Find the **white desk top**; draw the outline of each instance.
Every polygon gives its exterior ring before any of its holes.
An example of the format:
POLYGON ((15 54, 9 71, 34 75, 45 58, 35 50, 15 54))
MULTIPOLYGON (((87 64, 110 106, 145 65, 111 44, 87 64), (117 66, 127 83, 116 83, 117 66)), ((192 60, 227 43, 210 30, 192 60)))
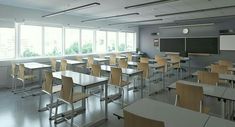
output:
POLYGON ((165 103, 164 103, 146 98, 144 98, 124 108, 124 110, 125 110, 132 113, 146 118, 155 120, 164 121, 165 125, 165 127, 204 127, 204 126, 206 122, 209 117, 209 115, 205 114, 178 107, 165 103))
MULTIPOLYGON (((235 101, 235 89, 233 88, 227 88, 222 97, 223 99, 235 101)), ((235 127, 235 126, 234 125, 234 127, 235 127)))
POLYGON ((205 126, 206 127, 235 127, 235 122, 223 119, 211 116, 210 117, 205 126))
MULTIPOLYGON (((67 63, 67 64, 74 65, 80 64, 84 64, 86 63, 82 61, 70 60, 66 59, 67 63)), ((55 60, 60 63, 62 61, 60 60, 55 60)))
POLYGON ((61 79, 61 75, 69 77, 72 77, 74 84, 76 84, 82 86, 87 86, 102 82, 104 82, 108 81, 108 78, 103 78, 102 76, 102 78, 89 75, 76 72, 70 71, 61 71, 57 72, 53 72, 53 77, 59 79, 61 79))
MULTIPOLYGON (((209 96, 220 98, 222 97, 224 93, 227 88, 226 87, 211 85, 200 83, 187 81, 183 80, 178 80, 180 81, 176 81, 187 85, 191 85, 200 86, 203 88, 203 94, 209 96)), ((171 89, 176 89, 176 82, 172 83, 172 84, 167 87, 171 89)))
MULTIPOLYGON (((161 66, 156 64, 149 64, 149 67, 151 68, 160 69, 158 68, 163 68, 165 66, 161 66)), ((129 61, 128 64, 130 66, 137 66, 138 64, 138 62, 129 61)))
MULTIPOLYGON (((143 71, 134 69, 126 68, 122 68, 122 73, 128 75, 132 75, 142 73, 142 72, 143 71)), ((105 65, 101 65, 101 70, 110 72, 111 71, 111 67, 113 66, 105 65)))
MULTIPOLYGON (((52 65, 48 65, 35 62, 30 62, 26 63, 23 63, 25 67, 25 68, 30 69, 32 70, 37 69, 50 68, 51 66, 52 65)), ((17 63, 18 66, 20 63, 17 63)))
MULTIPOLYGON (((235 81, 235 75, 229 74, 219 74, 219 79, 226 80, 235 81)), ((198 75, 198 71, 195 72, 191 74, 194 76, 197 76, 198 75)))
MULTIPOLYGON (((101 62, 110 61, 108 59, 102 58, 94 58, 94 61, 101 62)), ((88 57, 86 57, 82 59, 87 60, 88 60, 88 57)))
MULTIPOLYGON (((121 56, 116 56, 116 59, 127 59, 127 57, 121 56)), ((109 59, 110 57, 111 56, 106 56, 104 57, 109 59)))

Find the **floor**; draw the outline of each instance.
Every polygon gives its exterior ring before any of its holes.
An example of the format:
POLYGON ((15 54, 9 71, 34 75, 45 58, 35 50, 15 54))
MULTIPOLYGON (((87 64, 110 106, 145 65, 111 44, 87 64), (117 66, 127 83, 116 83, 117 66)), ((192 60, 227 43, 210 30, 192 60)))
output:
MULTIPOLYGON (((0 101, 1 99, 0 108, 0 119, 1 127, 60 127, 65 127, 70 126, 68 122, 64 122, 56 125, 55 126, 53 121, 48 121, 49 111, 41 112, 37 112, 38 108, 39 96, 32 97, 28 97, 23 99, 21 97, 22 94, 14 94, 8 89, 0 89, 0 101)), ((104 116, 103 110, 104 112, 104 102, 100 101, 99 97, 95 96, 91 96, 86 103, 86 110, 84 114, 79 115, 75 117, 75 126, 77 125, 82 126, 98 118, 104 116)), ((150 81, 151 87, 152 92, 156 90, 159 91, 157 94, 151 95, 153 96, 148 96, 147 93, 148 89, 146 88, 144 92, 144 97, 148 97, 160 101, 172 104, 174 104, 175 96, 175 90, 169 91, 168 90, 160 91, 159 90, 162 88, 162 81, 154 82, 150 81)), ((113 112, 119 111, 121 108, 119 104, 112 102, 108 104, 108 121, 98 126, 99 127, 123 127, 123 120, 119 120, 113 114, 113 112)), ((211 98, 206 98, 206 105, 211 108, 210 113, 216 116, 220 116, 221 109, 219 101, 215 99, 211 98)), ((130 90, 127 98, 127 91, 125 91, 125 103, 129 104, 134 102, 140 98, 140 92, 134 92, 130 90)), ((176 80, 176 73, 166 78, 166 84, 168 85, 176 80)), ((42 97, 44 105, 49 102, 48 96, 44 95, 42 97)), ((68 108, 64 104, 59 111, 62 111, 68 108)), ((115 88, 110 88, 109 93, 115 92, 115 88)), ((80 103, 77 103, 75 107, 82 105, 80 103)), ((186 79, 189 80, 196 80, 191 78, 186 79)), ((184 75, 188 74, 184 71, 184 75)), ((160 77, 160 75, 157 76, 160 77)))

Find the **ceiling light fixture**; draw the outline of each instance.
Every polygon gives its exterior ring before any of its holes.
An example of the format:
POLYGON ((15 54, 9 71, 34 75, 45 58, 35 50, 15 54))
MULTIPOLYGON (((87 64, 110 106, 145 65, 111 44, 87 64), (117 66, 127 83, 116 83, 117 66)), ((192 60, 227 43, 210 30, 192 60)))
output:
POLYGON ((113 18, 124 17, 128 16, 139 15, 139 13, 127 13, 129 14, 125 14, 112 16, 105 17, 97 18, 90 19, 81 21, 82 22, 86 22, 100 20, 113 18))
POLYGON ((116 23, 108 24, 111 25, 116 25, 127 24, 138 23, 149 22, 158 21, 162 21, 164 19, 151 19, 153 20, 148 20, 134 21, 128 22, 116 23))
POLYGON ((92 7, 100 5, 100 3, 95 2, 93 3, 92 3, 80 6, 68 9, 56 12, 45 15, 41 16, 44 18, 46 17, 50 17, 58 15, 71 11, 79 9, 84 9, 85 8, 92 7))
POLYGON ((202 9, 190 11, 179 12, 173 13, 163 14, 155 15, 155 17, 159 17, 168 16, 177 15, 186 14, 193 13, 202 12, 211 11, 223 9, 234 8, 235 6, 234 4, 233 6, 229 6, 219 7, 214 8, 202 9))
POLYGON ((125 7, 123 8, 128 9, 139 8, 149 6, 163 4, 173 2, 178 1, 180 0, 159 0, 157 1, 149 2, 135 5, 133 5, 125 7))
POLYGON ((164 29, 173 28, 186 27, 192 27, 205 26, 211 26, 215 24, 213 23, 207 23, 203 24, 197 24, 183 25, 172 26, 168 26, 158 27, 164 29))

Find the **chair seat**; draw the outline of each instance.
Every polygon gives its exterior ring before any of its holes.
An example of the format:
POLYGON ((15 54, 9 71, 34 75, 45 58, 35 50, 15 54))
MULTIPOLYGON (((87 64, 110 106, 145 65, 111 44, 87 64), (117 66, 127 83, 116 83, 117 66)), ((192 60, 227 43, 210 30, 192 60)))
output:
POLYGON ((24 78, 24 80, 31 80, 37 76, 33 75, 25 75, 24 78))
POLYGON ((61 89, 62 85, 53 85, 52 89, 52 93, 56 93, 60 91, 61 91, 61 89))
POLYGON ((73 96, 73 102, 69 102, 72 103, 74 103, 81 100, 89 97, 91 95, 79 92, 76 93, 74 93, 73 96))
POLYGON ((124 81, 123 80, 120 86, 122 87, 126 86, 130 84, 130 82, 124 81))

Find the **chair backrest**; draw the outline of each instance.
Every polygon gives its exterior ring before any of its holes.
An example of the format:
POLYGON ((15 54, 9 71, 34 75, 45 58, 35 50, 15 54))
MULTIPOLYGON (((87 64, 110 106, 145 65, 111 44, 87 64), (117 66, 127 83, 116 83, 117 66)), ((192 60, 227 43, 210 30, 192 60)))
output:
POLYGON ((176 68, 180 68, 180 59, 181 61, 180 56, 176 55, 172 55, 170 56, 171 62, 176 63, 178 64, 174 64, 172 67, 176 68))
POLYGON ((128 66, 128 64, 126 60, 124 59, 120 59, 118 65, 120 68, 127 68, 128 66))
POLYGON ((25 69, 24 64, 20 64, 19 66, 18 77, 19 78, 23 80, 24 80, 24 77, 25 73, 24 75, 25 69))
POLYGON ((42 90, 48 93, 48 94, 52 94, 53 79, 52 72, 46 71, 44 71, 44 81, 42 86, 42 90))
POLYGON ((111 85, 120 85, 122 82, 122 69, 121 68, 111 67, 111 71, 110 75, 109 82, 111 85))
POLYGON ((164 72, 165 71, 166 73, 167 69, 167 63, 166 59, 162 58, 161 58, 157 60, 157 65, 162 66, 163 66, 165 67, 158 70, 164 72))
POLYGON ((114 54, 110 55, 110 59, 109 64, 112 65, 116 65, 116 56, 117 55, 114 54))
POLYGON ((76 60, 79 61, 83 61, 82 56, 76 56, 76 60))
POLYGON ((67 69, 67 61, 65 59, 61 59, 60 71, 66 71, 67 69))
POLYGON ((94 57, 93 56, 89 56, 87 60, 87 67, 90 68, 91 68, 91 67, 94 63, 94 57))
POLYGON ((203 88, 201 86, 189 85, 177 82, 176 83, 176 101, 175 105, 178 106, 189 109, 194 111, 201 112, 202 112, 202 108, 203 94, 203 88))
POLYGON ((60 94, 60 95, 59 99, 60 98, 66 102, 69 103, 71 103, 73 99, 73 81, 71 77, 67 77, 62 75, 62 86, 60 94))
POLYGON ((11 74, 12 76, 16 76, 16 65, 17 64, 13 63, 11 65, 11 74))
POLYGON ((213 85, 217 85, 219 81, 219 74, 214 72, 199 71, 198 72, 198 76, 197 77, 199 82, 202 83, 213 85))
POLYGON ((164 122, 150 119, 146 118, 143 117, 129 112, 125 110, 123 110, 124 114, 124 127, 165 127, 164 122))
POLYGON ((128 61, 132 61, 132 53, 127 53, 126 56, 127 54, 128 61))
POLYGON ((228 72, 228 67, 224 65, 213 64, 212 66, 211 64, 211 72, 213 72, 221 74, 227 74, 228 72))
POLYGON ((140 59, 140 63, 149 63, 149 58, 145 57, 141 57, 140 59))
POLYGON ((92 67, 91 70, 91 75, 93 76, 100 77, 101 75, 101 66, 97 64, 93 64, 91 67, 92 67))
POLYGON ((52 71, 56 71, 56 63, 57 63, 55 58, 50 58, 51 66, 52 71))
POLYGON ((140 70, 144 71, 143 72, 143 77, 146 79, 150 78, 149 77, 149 67, 148 63, 138 63, 137 65, 137 69, 140 70))
POLYGON ((161 56, 157 55, 155 55, 155 61, 158 61, 159 59, 163 59, 161 56))
POLYGON ((223 65, 229 67, 227 68, 232 68, 233 67, 233 63, 231 61, 225 60, 219 60, 218 63, 219 65, 223 65))

